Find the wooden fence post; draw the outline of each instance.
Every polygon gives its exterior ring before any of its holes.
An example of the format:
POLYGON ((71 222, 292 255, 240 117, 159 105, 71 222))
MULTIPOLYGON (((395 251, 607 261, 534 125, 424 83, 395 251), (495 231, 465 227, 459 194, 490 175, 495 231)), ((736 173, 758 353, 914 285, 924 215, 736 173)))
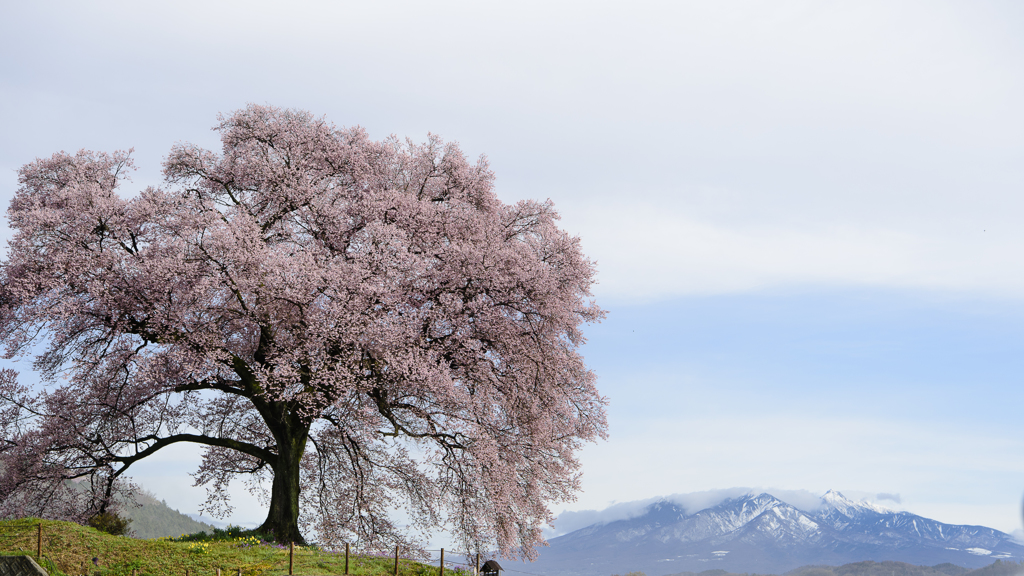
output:
POLYGON ((216 576, 221 576, 221 570, 218 566, 216 569, 216 576))
POLYGON ((293 576, 293 561, 294 543, 290 541, 289 548, 289 573, 288 571, 289 576, 293 576))
POLYGON ((242 576, 242 568, 240 567, 238 567, 237 572, 237 576, 242 576))
POLYGON ((42 538, 41 539, 42 533, 42 522, 41 520, 38 526, 37 537, 37 559, 41 560, 42 538))
POLYGON ((481 554, 477 553, 475 559, 475 576, 479 576, 480 572, 480 555, 481 554))
POLYGON ((350 543, 346 542, 345 547, 345 571, 344 573, 346 576, 349 575, 349 544, 350 543))
POLYGON ((396 545, 395 551, 395 555, 394 574, 396 576, 398 575, 399 558, 399 545, 396 545))
POLYGON ((440 576, 444 576, 444 550, 442 547, 440 550, 440 576))

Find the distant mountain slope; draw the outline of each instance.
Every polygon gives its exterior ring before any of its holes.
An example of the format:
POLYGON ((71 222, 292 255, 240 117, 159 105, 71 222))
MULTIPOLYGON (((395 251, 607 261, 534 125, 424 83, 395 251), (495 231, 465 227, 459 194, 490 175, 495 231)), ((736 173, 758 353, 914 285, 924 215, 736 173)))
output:
POLYGON ((213 526, 197 521, 182 513, 167 506, 166 502, 157 499, 155 495, 142 489, 136 496, 136 500, 142 506, 124 506, 122 510, 123 514, 132 519, 129 529, 136 538, 154 538, 166 536, 178 536, 203 531, 212 532, 213 526))
POLYGON ((865 561, 895 561, 928 566, 946 563, 978 569, 997 560, 1019 560, 1024 558, 1024 547, 1007 534, 986 527, 950 525, 905 512, 896 512, 865 503, 850 500, 831 490, 822 497, 821 507, 813 512, 802 511, 768 494, 746 495, 691 514, 676 504, 664 501, 651 504, 640 517, 593 525, 551 540, 549 548, 541 549, 539 561, 525 569, 539 574, 565 576, 602 576, 639 570, 653 576, 684 572, 701 572, 715 567, 730 572, 781 573, 808 565, 836 566, 865 561))
MULTIPOLYGON (((785 573, 784 576, 1019 576, 1024 573, 1024 565, 1014 562, 997 560, 991 564, 973 571, 966 568, 946 563, 934 566, 920 566, 894 561, 877 562, 867 561, 848 564, 836 567, 830 566, 804 566, 785 573)), ((720 569, 710 569, 699 573, 689 572, 676 573, 670 576, 751 576, 747 574, 730 573, 720 569)))

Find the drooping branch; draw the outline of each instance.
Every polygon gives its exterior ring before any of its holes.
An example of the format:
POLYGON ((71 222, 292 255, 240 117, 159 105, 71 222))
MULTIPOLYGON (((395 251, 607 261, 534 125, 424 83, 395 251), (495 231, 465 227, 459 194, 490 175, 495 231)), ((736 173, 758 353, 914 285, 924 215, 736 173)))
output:
POLYGON ((147 436, 136 439, 135 444, 147 444, 147 447, 131 455, 110 457, 110 461, 124 464, 117 474, 123 473, 129 466, 142 459, 152 455, 161 449, 176 443, 185 442, 231 449, 254 457, 273 466, 277 463, 277 455, 269 449, 259 447, 252 444, 229 438, 212 437, 204 435, 183 433, 164 437, 147 436))

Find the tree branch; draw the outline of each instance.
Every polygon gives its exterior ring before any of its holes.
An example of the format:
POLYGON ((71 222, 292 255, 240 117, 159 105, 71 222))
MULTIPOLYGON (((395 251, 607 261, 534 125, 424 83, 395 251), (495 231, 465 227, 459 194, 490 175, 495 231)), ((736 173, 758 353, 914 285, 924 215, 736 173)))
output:
POLYGON ((125 464, 118 473, 122 472, 135 462, 151 455, 163 448, 179 442, 188 442, 232 449, 249 455, 262 460, 274 466, 278 457, 273 452, 255 445, 227 438, 223 438, 194 434, 178 434, 162 438, 150 437, 139 438, 137 442, 143 442, 155 440, 155 442, 142 451, 130 456, 119 456, 111 458, 111 461, 125 464))

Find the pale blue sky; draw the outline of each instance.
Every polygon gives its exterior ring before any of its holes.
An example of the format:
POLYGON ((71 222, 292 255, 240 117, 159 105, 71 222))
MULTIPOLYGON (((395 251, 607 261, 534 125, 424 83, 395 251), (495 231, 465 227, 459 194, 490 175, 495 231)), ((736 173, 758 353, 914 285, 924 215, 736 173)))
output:
POLYGON ((1010 532, 1018 527, 1024 451, 1019 422, 1024 393, 1019 381, 1024 362, 1024 306, 1016 300, 980 300, 906 291, 860 289, 856 290, 775 291, 756 294, 693 297, 642 305, 613 305, 607 322, 590 330, 587 353, 611 400, 612 441, 587 451, 593 465, 585 480, 588 499, 629 500, 620 493, 665 494, 739 486, 803 489, 819 494, 831 488, 846 492, 900 493, 903 508, 948 522, 988 524, 1010 532))
MULTIPOLYGON (((340 125, 363 125, 375 139, 394 134, 421 139, 430 131, 460 142, 469 155, 489 154, 502 199, 551 198, 599 265, 598 301, 610 311, 606 322, 588 330, 587 356, 610 400, 611 438, 584 451, 585 489, 573 511, 662 495, 743 486, 901 494, 903 508, 945 521, 1020 530, 1024 472, 1021 371, 1024 328, 1024 6, 1015 2, 886 1, 882 2, 288 2, 8 2, 0 28, 0 203, 13 194, 17 167, 58 150, 136 148, 138 188, 159 182, 159 161, 176 141, 215 147, 215 116, 254 102, 307 109, 340 125)), ((178 448, 143 470, 143 483, 183 511, 194 512, 203 492, 186 488, 195 456, 178 448)), ((259 521, 261 511, 243 498, 234 521, 259 521)))

